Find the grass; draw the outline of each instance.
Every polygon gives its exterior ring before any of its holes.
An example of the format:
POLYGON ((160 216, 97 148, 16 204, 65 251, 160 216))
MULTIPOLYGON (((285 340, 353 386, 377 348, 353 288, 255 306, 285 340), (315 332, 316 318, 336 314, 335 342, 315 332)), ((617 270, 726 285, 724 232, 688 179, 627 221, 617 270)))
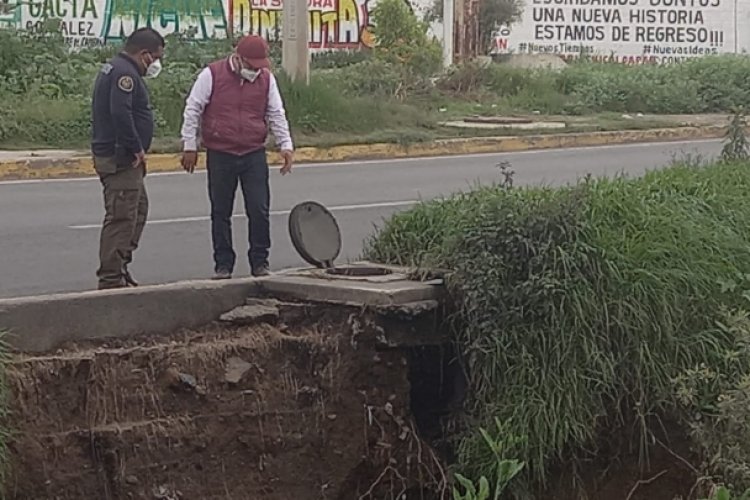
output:
POLYGON ((507 451, 507 456, 527 463, 526 480, 538 487, 546 482, 551 465, 570 464, 597 453, 596 448, 620 429, 636 429, 640 440, 634 443, 645 457, 655 416, 679 416, 673 382, 681 373, 702 365, 747 373, 750 356, 741 356, 729 366, 723 361, 739 342, 731 330, 716 327, 723 310, 744 307, 745 276, 750 276, 750 190, 750 163, 730 163, 701 168, 683 164, 636 179, 586 180, 575 186, 557 189, 492 186, 427 203, 393 217, 368 245, 367 258, 388 263, 453 269, 448 285, 453 307, 455 334, 473 390, 467 408, 469 429, 458 447, 461 468, 472 477, 491 476, 495 457, 488 453, 476 429, 491 426, 496 419, 504 423, 508 438, 524 437, 507 451))
POLYGON ((9 334, 6 330, 0 328, 0 496, 7 485, 7 481, 10 467, 9 444, 11 437, 9 401, 8 401, 9 395, 6 374, 6 370, 9 359, 9 350, 4 338, 9 334))
MULTIPOLYGON (((750 92, 746 75, 750 74, 750 59, 743 57, 715 57, 668 67, 630 67, 613 65, 575 64, 562 71, 516 69, 500 65, 481 66, 468 64, 441 75, 427 73, 380 57, 377 49, 371 52, 336 53, 315 57, 310 87, 292 83, 280 74, 280 82, 296 142, 301 145, 322 145, 392 141, 407 143, 469 135, 492 135, 498 131, 460 130, 440 126, 440 122, 472 115, 523 114, 560 115, 572 120, 580 116, 592 117, 593 129, 641 128, 646 120, 604 119, 628 113, 672 114, 726 112, 736 106, 750 106, 750 92)), ((98 67, 118 50, 113 46, 76 52, 66 51, 61 37, 54 32, 38 36, 3 29, 0 38, 0 148, 35 147, 84 148, 89 140, 89 113, 91 86, 98 67)), ((185 98, 197 74, 206 62, 225 56, 231 48, 227 41, 219 40, 198 43, 173 36, 168 38, 164 72, 158 79, 148 82, 157 120, 157 143, 168 144, 177 141, 185 98)), ((272 51, 278 65, 278 46, 272 51)))

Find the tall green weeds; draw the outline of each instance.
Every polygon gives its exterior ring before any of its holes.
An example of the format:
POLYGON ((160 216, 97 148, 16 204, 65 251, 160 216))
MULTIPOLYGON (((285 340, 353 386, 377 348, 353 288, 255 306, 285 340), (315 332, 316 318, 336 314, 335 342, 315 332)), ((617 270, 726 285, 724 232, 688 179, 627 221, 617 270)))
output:
POLYGON ((5 340, 7 332, 0 327, 0 497, 6 492, 10 470, 9 444, 12 432, 10 415, 8 387, 6 375, 6 368, 9 361, 9 350, 5 340))
MULTIPOLYGON (((750 273, 750 169, 747 164, 728 163, 704 168, 680 166, 648 174, 640 179, 587 180, 576 186, 562 189, 486 187, 445 200, 426 203, 389 221, 369 245, 368 257, 379 261, 453 269, 448 286, 456 312, 454 320, 456 336, 472 387, 467 409, 475 425, 486 426, 497 418, 504 422, 510 435, 528 437, 508 454, 526 463, 527 480, 544 485, 550 465, 570 462, 596 452, 596 444, 615 429, 636 429, 643 458, 648 454, 653 416, 678 413, 673 380, 701 364, 721 369, 723 356, 736 345, 734 337, 715 325, 723 308, 741 307, 744 298, 723 285, 750 273)), ((473 477, 490 476, 493 459, 477 432, 468 433, 459 446, 460 464, 473 477)))
POLYGON ((747 131, 748 125, 746 115, 743 108, 735 111, 730 121, 721 153, 721 161, 730 162, 744 161, 750 158, 750 142, 747 136, 747 131))
MULTIPOLYGON (((375 34, 380 44, 373 49, 314 56, 312 86, 306 89, 282 77, 282 94, 287 98, 293 132, 299 136, 317 136, 326 133, 338 138, 347 131, 347 140, 358 142, 359 135, 396 135, 402 137, 430 137, 446 118, 444 104, 449 102, 453 113, 461 109, 478 109, 473 104, 488 104, 482 108, 493 113, 583 114, 608 112, 681 113, 725 112, 736 107, 750 107, 750 89, 745 80, 750 71, 750 58, 729 56, 711 57, 670 66, 649 66, 599 65, 586 62, 575 63, 561 71, 516 69, 499 64, 465 64, 442 73, 440 45, 428 36, 425 26, 397 0, 379 3, 372 14, 377 20, 375 34)), ((114 45, 78 51, 68 50, 58 29, 51 23, 47 32, 32 34, 6 29, 0 31, 0 145, 75 147, 85 144, 89 137, 91 89, 98 67, 119 49, 114 45)), ((195 41, 188 33, 168 37, 164 71, 158 79, 148 82, 157 119, 157 134, 166 138, 178 138, 184 102, 198 72, 209 62, 229 54, 232 40, 195 41)), ((279 44, 272 44, 274 67, 279 68, 279 44)))

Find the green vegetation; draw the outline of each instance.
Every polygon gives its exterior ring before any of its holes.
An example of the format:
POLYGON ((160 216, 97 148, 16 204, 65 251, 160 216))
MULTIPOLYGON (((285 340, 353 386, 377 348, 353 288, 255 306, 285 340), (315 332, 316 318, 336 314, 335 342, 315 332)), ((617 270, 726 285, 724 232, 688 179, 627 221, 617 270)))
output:
MULTIPOLYGON (((314 57, 312 83, 308 88, 280 78, 295 136, 299 144, 320 145, 382 141, 419 142, 447 136, 498 134, 490 129, 478 130, 444 127, 440 122, 472 114, 533 113, 568 116, 571 131, 620 128, 641 128, 666 124, 622 119, 622 113, 693 113, 724 112, 739 106, 750 107, 750 89, 745 82, 750 69, 750 59, 743 57, 708 58, 668 67, 602 65, 580 62, 561 71, 516 69, 500 64, 467 64, 440 74, 440 46, 428 37, 425 24, 405 12, 403 1, 383 0, 373 12, 380 46, 372 51, 324 54, 314 57), (574 117, 600 115, 586 123, 574 117)), ((85 147, 89 136, 91 87, 99 65, 117 52, 114 46, 74 52, 68 51, 54 23, 50 21, 47 33, 33 35, 9 30, 0 30, 0 146, 12 148, 49 146, 58 147, 85 147)), ((187 35, 169 37, 164 73, 149 84, 158 121, 156 149, 176 147, 185 98, 198 72, 207 62, 222 57, 231 50, 231 40, 196 42, 187 35)), ((273 46, 273 55, 278 66, 279 46, 273 46)))
POLYGON ((8 386, 6 376, 6 369, 9 359, 9 349, 5 341, 7 333, 4 329, 0 328, 0 493, 6 485, 9 472, 9 443, 12 430, 9 425, 10 420, 10 416, 8 400, 8 386))
MULTIPOLYGON (((750 434, 746 426, 750 415, 750 305, 750 163, 725 161, 710 166, 684 163, 634 179, 620 177, 609 180, 585 179, 575 186, 556 188, 512 188, 510 165, 500 165, 499 184, 425 203, 393 217, 368 244, 367 258, 393 264, 451 269, 447 282, 453 310, 451 324, 471 386, 465 432, 458 445, 460 472, 470 478, 495 477, 498 460, 520 460, 526 467, 510 486, 516 494, 547 488, 552 470, 581 471, 582 460, 603 453, 617 453, 616 441, 626 435, 644 461, 669 421, 689 437, 706 462, 695 466, 707 479, 700 487, 723 483, 738 493, 750 487, 750 434), (482 431, 500 421, 506 441, 499 454, 489 447, 482 431)), ((715 489, 713 498, 725 498, 730 490, 715 489)))
MULTIPOLYGON (((490 47, 498 26, 508 26, 520 19, 524 6, 523 0, 485 0, 479 4, 480 11, 478 17, 479 43, 481 47, 490 47)), ((443 21, 443 0, 434 0, 424 17, 428 21, 443 21)))
POLYGON ((748 127, 746 116, 743 110, 739 109, 734 112, 729 125, 725 139, 725 143, 722 149, 721 156, 722 160, 726 162, 743 161, 750 158, 750 142, 745 134, 748 127))
POLYGON ((711 496, 706 500, 750 500, 750 489, 741 494, 733 494, 729 489, 724 486, 718 486, 711 494, 711 496))
POLYGON ((492 473, 495 479, 492 487, 486 476, 481 476, 477 486, 469 479, 459 473, 455 473, 455 479, 465 493, 460 492, 458 488, 453 488, 453 500, 460 500, 499 500, 512 480, 523 470, 525 464, 519 461, 505 458, 505 448, 520 443, 520 439, 515 443, 509 442, 505 426, 496 418, 496 435, 494 436, 481 427, 479 431, 486 447, 491 452, 494 459, 492 473))

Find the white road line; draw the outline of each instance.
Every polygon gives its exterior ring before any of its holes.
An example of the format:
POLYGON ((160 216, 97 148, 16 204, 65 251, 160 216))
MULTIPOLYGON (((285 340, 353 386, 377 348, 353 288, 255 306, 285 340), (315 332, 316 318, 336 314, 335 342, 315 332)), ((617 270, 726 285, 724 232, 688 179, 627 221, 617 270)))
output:
MULTIPOLYGON (((413 205, 419 202, 418 200, 407 200, 403 201, 380 202, 364 204, 331 206, 327 207, 331 212, 344 211, 350 211, 363 209, 382 208, 396 207, 413 205)), ((211 217, 205 216, 198 216, 196 217, 189 217, 165 219, 149 220, 146 225, 155 225, 190 222, 198 222, 209 221, 211 217)), ((69 229, 80 230, 93 229, 97 229, 101 228, 101 223, 96 224, 74 225, 67 226, 69 229)), ((292 211, 290 210, 278 210, 269 212, 271 216, 276 216, 287 215, 292 211)), ((234 214, 233 218, 245 217, 244 213, 234 214)))
MULTIPOLYGON (((545 154, 551 154, 575 151, 603 151, 617 149, 636 149, 657 148, 667 146, 687 146, 711 143, 719 143, 721 139, 700 139, 689 141, 674 141, 639 143, 618 144, 595 146, 576 147, 555 149, 545 149, 511 152, 497 152, 457 155, 430 156, 373 160, 363 160, 328 163, 312 163, 295 165, 295 170, 314 168, 363 166, 381 165, 386 166, 395 163, 403 163, 426 162, 433 160, 497 157, 514 156, 525 156, 545 154)), ((80 177, 78 178, 46 179, 36 179, 0 181, 0 185, 81 182, 99 181, 97 177, 80 177)), ((176 171, 174 172, 159 172, 148 174, 148 178, 179 175, 189 175, 183 172, 176 171)), ((206 171, 202 169, 196 171, 194 175, 205 175, 206 171)), ((275 166, 271 170, 277 170, 281 167, 275 166)))

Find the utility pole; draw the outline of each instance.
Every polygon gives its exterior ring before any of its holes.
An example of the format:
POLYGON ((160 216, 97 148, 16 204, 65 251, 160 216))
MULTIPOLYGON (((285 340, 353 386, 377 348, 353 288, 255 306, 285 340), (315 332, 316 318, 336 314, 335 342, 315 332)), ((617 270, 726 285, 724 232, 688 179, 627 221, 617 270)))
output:
POLYGON ((455 11, 454 0, 443 0, 443 64, 445 68, 447 68, 454 64, 454 45, 455 35, 454 31, 455 25, 454 17, 455 11))
POLYGON ((453 4, 454 25, 458 27, 458 36, 453 40, 456 40, 454 50, 454 61, 461 63, 465 62, 466 50, 466 35, 467 31, 466 8, 466 0, 454 0, 453 4))
POLYGON ((309 85, 309 73, 310 59, 308 42, 309 38, 309 17, 307 0, 283 0, 282 21, 282 66, 285 72, 295 81, 301 81, 309 85))

